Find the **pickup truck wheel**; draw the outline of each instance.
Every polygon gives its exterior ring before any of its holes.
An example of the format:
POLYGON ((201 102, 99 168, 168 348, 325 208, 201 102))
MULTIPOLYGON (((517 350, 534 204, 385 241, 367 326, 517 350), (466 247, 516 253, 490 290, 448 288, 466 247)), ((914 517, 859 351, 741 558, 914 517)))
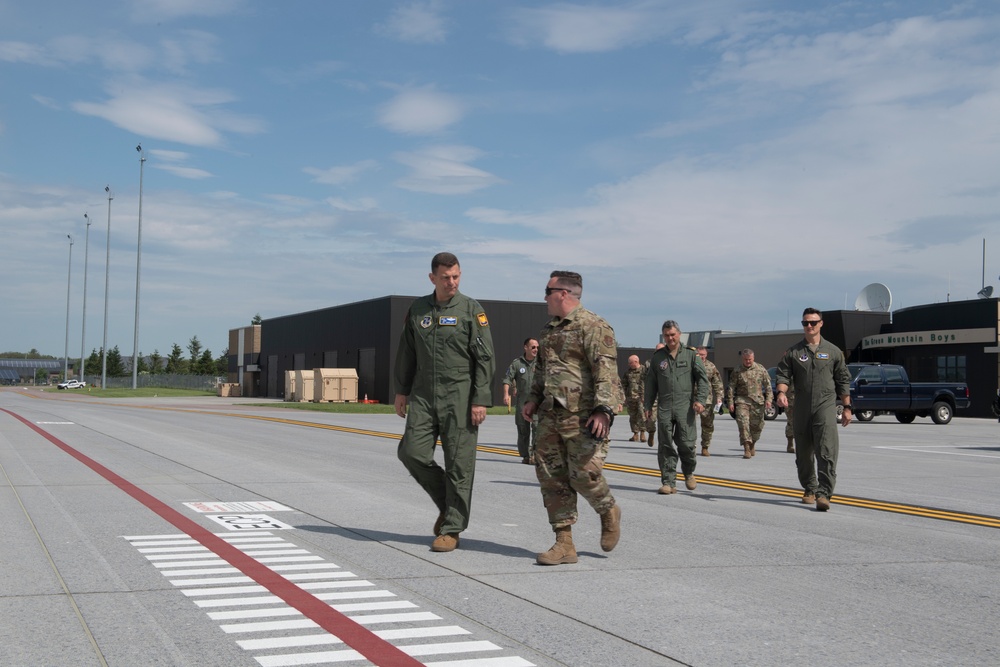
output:
POLYGON ((868 422, 872 421, 875 415, 874 410, 859 410, 855 416, 858 420, 864 422, 868 422))
POLYGON ((931 414, 931 418, 936 424, 943 425, 947 424, 951 421, 953 414, 952 407, 946 402, 940 401, 933 404, 931 414))
POLYGON ((910 412, 898 412, 894 414, 896 418, 900 423, 907 424, 912 423, 915 419, 916 415, 910 412))
POLYGON ((773 403, 769 408, 765 407, 764 415, 764 419, 769 421, 776 419, 778 413, 776 408, 773 403))

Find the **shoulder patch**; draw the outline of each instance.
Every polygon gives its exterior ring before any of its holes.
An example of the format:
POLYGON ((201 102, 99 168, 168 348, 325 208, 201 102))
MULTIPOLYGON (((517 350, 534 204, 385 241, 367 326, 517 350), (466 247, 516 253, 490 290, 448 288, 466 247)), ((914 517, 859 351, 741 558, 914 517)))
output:
POLYGON ((476 318, 480 327, 485 327, 489 325, 487 316, 486 316, 485 312, 481 312, 476 315, 476 318))

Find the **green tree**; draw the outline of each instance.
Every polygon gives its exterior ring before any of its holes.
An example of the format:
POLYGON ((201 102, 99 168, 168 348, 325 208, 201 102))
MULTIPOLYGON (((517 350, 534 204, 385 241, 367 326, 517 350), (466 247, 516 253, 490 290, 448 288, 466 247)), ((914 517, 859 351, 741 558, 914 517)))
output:
POLYGON ((214 374, 217 376, 226 377, 229 371, 229 351, 227 347, 215 361, 215 370, 214 374))
POLYGON ((200 360, 202 353, 202 345, 195 334, 189 341, 187 349, 188 349, 190 355, 189 366, 189 372, 193 374, 202 374, 198 371, 200 364, 200 360))
POLYGON ((149 357, 149 370, 150 374, 158 374, 163 372, 163 358, 158 351, 158 349, 154 349, 154 352, 149 357))
POLYGON ((210 349, 205 349, 201 354, 194 369, 193 373, 199 375, 214 375, 214 371, 215 365, 213 356, 210 349))
POLYGON ((174 343, 166 363, 166 373, 171 374, 184 374, 187 370, 185 361, 183 358, 183 354, 182 350, 178 344, 174 343))
POLYGON ((111 377, 123 377, 129 374, 126 368, 121 354, 117 345, 109 351, 107 355, 107 375, 111 377))
POLYGON ((145 356, 140 352, 137 359, 137 374, 149 374, 149 365, 147 360, 145 356))
POLYGON ((255 314, 251 321, 252 326, 253 325, 259 325, 262 323, 262 319, 261 315, 259 313, 255 314))
POLYGON ((87 358, 85 362, 85 374, 90 377, 101 376, 103 349, 99 352, 94 348, 91 353, 87 358))

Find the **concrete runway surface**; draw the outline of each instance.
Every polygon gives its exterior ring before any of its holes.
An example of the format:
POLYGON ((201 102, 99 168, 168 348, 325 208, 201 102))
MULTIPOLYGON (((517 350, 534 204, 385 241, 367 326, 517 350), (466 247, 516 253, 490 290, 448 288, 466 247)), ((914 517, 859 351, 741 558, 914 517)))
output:
POLYGON ((395 457, 404 422, 393 415, 344 415, 250 406, 261 399, 96 399, 81 393, 4 389, 0 391, 0 501, 6 521, 0 553, 0 665, 114 665, 437 665, 446 667, 733 665, 1000 665, 1000 514, 1000 423, 959 417, 945 427, 924 418, 905 426, 886 416, 842 429, 837 498, 827 514, 801 504, 792 455, 784 453, 784 418, 766 424, 756 457, 743 461, 733 420, 719 416, 710 459, 698 457, 698 489, 660 497, 655 449, 630 441, 625 414, 615 423, 606 475, 623 512, 622 542, 608 555, 599 549, 600 520, 585 503, 573 534, 581 557, 578 565, 537 566, 533 557, 553 544, 533 470, 516 456, 513 417, 489 416, 481 429, 472 522, 455 553, 429 551, 436 510, 395 457))

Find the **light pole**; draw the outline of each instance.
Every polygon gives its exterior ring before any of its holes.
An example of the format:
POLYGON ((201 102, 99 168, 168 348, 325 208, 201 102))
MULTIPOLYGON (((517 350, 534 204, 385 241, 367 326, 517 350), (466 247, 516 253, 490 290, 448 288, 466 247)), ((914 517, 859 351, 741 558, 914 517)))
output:
POLYGON ((68 346, 69 324, 70 298, 70 293, 72 262, 72 255, 73 239, 71 235, 67 234, 69 241, 69 255, 68 266, 67 289, 66 324, 66 328, 64 348, 64 372, 63 381, 68 380, 68 346))
POLYGON ((102 349, 102 377, 101 388, 106 389, 107 337, 108 316, 109 280, 110 246, 111 203, 113 196, 108 185, 105 189, 108 199, 107 235, 106 256, 106 277, 104 303, 104 329, 102 349))
POLYGON ((135 147, 140 156, 140 176, 139 199, 138 226, 137 257, 136 282, 135 313, 134 345, 133 352, 132 375, 132 390, 137 389, 138 361, 139 350, 138 345, 139 322, 140 286, 142 211, 143 179, 144 165, 146 159, 140 143, 135 147))
POLYGON ((83 294, 82 308, 83 312, 82 319, 81 345, 80 366, 80 370, 78 374, 81 381, 85 381, 85 343, 86 321, 87 283, 89 248, 89 229, 92 222, 86 212, 84 215, 86 221, 85 252, 85 264, 83 294))

